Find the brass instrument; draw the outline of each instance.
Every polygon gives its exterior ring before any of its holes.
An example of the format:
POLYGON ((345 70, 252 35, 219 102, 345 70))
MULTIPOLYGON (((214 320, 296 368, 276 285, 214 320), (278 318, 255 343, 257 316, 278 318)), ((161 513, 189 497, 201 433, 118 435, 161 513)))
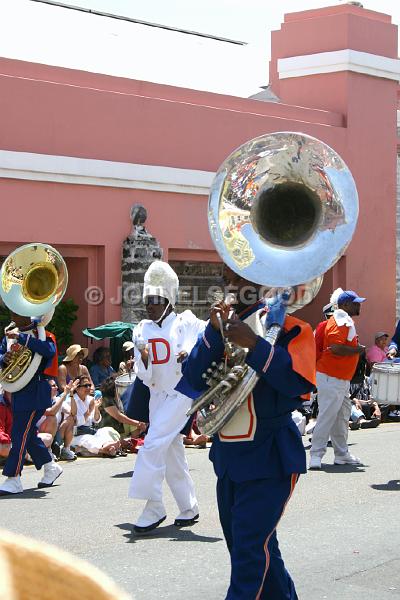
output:
MULTIPOLYGON (((5 260, 0 271, 0 295, 4 303, 13 313, 23 316, 31 317, 32 324, 23 329, 29 331, 37 329, 39 339, 45 340, 45 327, 51 319, 55 308, 65 293, 68 281, 68 274, 64 260, 58 251, 49 245, 41 243, 32 243, 16 248, 5 260)), ((0 383, 6 391, 15 392, 25 387, 39 367, 42 357, 37 353, 33 355, 29 349, 17 344, 13 340, 9 340, 9 349, 13 358, 0 370, 0 383)), ((5 328, 5 333, 15 330, 19 332, 14 323, 5 328)))
MULTIPOLYGON (((323 273, 330 269, 345 251, 353 235, 358 217, 358 195, 352 175, 343 160, 328 146, 317 139, 301 133, 279 132, 260 136, 245 143, 231 154, 220 167, 211 186, 208 207, 209 230, 215 246, 225 264, 244 279, 263 286, 273 294, 294 295, 295 301, 288 304, 286 312, 292 312, 311 302, 320 289, 323 273)), ((226 343, 226 360, 219 365, 213 364, 204 375, 209 388, 193 405, 188 415, 200 410, 197 421, 201 433, 213 435, 229 421, 257 384, 259 375, 245 363, 246 351, 226 343)), ((266 331, 256 331, 272 344, 276 343, 281 327, 273 325, 266 331)))

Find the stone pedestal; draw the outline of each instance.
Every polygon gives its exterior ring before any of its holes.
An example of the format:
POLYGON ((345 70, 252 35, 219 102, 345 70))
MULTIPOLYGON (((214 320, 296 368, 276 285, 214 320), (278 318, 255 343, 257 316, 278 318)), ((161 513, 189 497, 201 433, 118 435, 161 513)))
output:
POLYGON ((132 230, 130 235, 124 240, 122 248, 122 263, 121 267, 122 277, 122 303, 121 318, 124 322, 137 323, 141 320, 147 317, 146 313, 142 300, 142 296, 144 275, 149 266, 154 260, 162 258, 162 250, 158 242, 145 228, 145 223, 147 216, 147 210, 141 205, 134 205, 131 210, 132 230))

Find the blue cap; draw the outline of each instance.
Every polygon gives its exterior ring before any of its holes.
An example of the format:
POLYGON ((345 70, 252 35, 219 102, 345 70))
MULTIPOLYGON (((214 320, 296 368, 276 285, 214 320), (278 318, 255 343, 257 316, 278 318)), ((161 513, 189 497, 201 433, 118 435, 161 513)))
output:
POLYGON ((340 305, 346 302, 351 302, 360 303, 364 302, 367 298, 359 297, 356 292, 349 290, 347 290, 342 293, 338 296, 337 304, 340 305))

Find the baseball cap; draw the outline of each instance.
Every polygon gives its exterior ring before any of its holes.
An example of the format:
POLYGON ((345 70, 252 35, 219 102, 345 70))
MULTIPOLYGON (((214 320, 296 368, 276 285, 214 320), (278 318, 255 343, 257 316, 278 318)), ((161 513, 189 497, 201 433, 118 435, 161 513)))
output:
POLYGON ((375 332, 375 336, 374 339, 376 340, 384 336, 389 337, 389 334, 385 332, 381 331, 376 333, 375 332))
POLYGON ((359 297, 357 293, 351 290, 346 290, 339 295, 337 302, 338 305, 342 304, 348 301, 351 302, 360 303, 364 302, 367 298, 359 297))

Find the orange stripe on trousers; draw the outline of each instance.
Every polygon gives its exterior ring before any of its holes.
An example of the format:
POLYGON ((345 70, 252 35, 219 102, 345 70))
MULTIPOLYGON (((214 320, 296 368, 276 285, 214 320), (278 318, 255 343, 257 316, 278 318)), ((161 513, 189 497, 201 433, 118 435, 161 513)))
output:
POLYGON ((20 469, 24 453, 24 450, 26 442, 26 438, 32 423, 33 418, 36 412, 37 411, 33 411, 29 420, 25 431, 23 437, 19 455, 19 458, 17 466, 15 475, 18 476, 20 473, 20 469))
POLYGON ((270 562, 270 554, 268 550, 268 544, 271 537, 274 532, 277 528, 280 521, 282 517, 293 492, 298 479, 298 474, 292 474, 291 479, 291 483, 290 492, 288 497, 283 508, 282 513, 275 527, 270 533, 267 538, 264 544, 264 549, 266 557, 266 564, 262 581, 261 585, 258 592, 255 600, 259 600, 262 592, 266 576, 269 568, 270 562))

